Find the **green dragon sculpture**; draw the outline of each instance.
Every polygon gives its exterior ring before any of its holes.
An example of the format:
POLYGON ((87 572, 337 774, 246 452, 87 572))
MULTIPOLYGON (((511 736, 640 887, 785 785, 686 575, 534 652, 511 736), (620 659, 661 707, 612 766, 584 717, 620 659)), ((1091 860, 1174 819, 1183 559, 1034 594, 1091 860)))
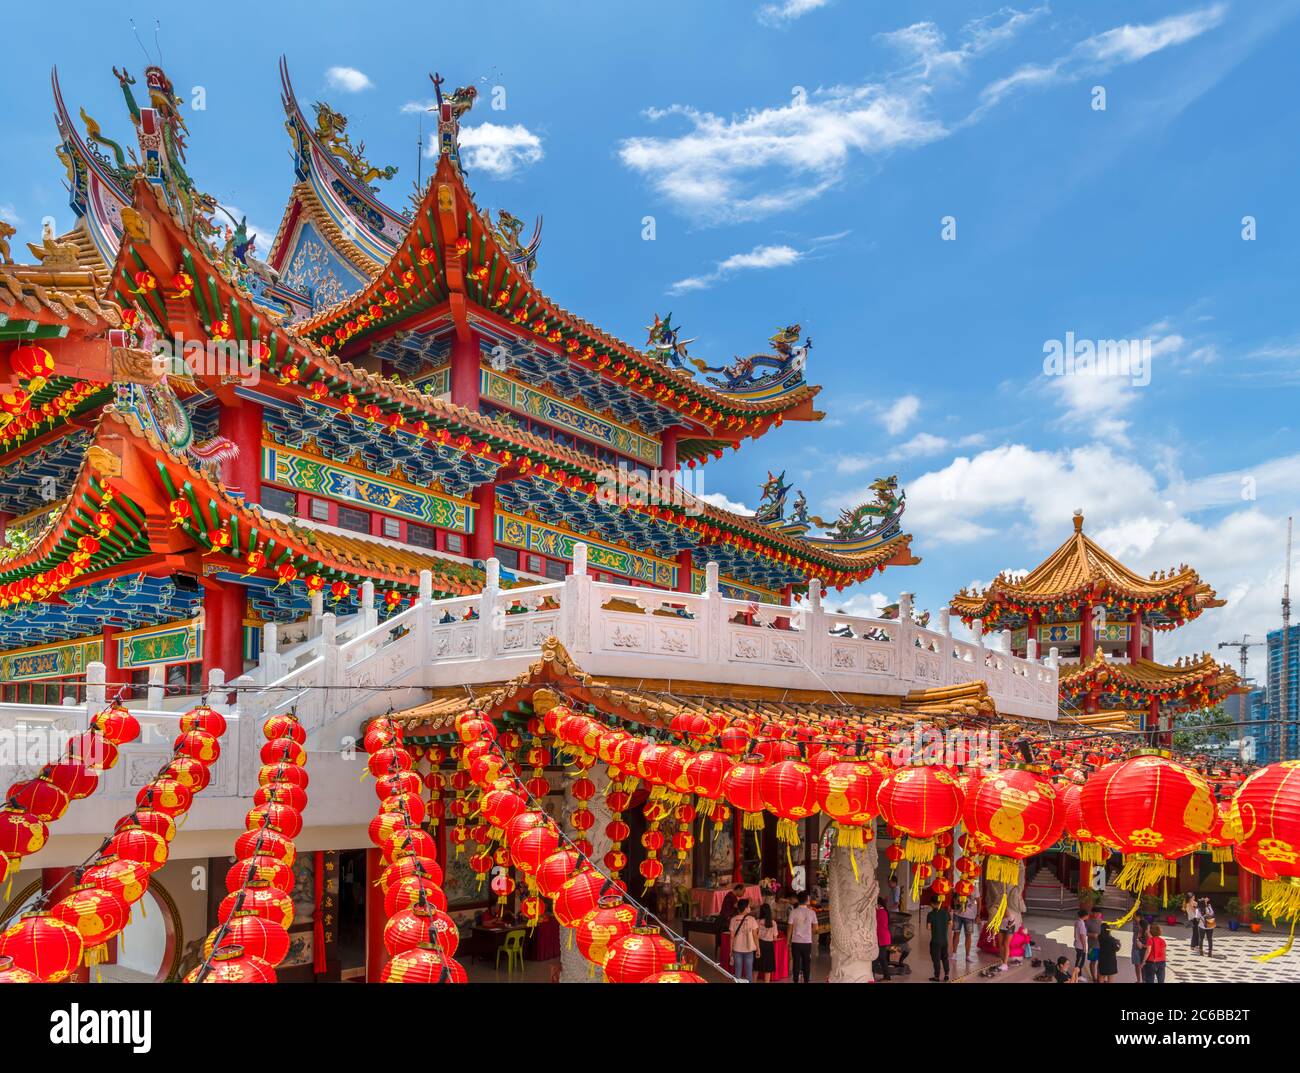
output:
POLYGON ((875 500, 852 508, 843 509, 837 519, 829 521, 812 514, 808 521, 826 531, 828 538, 838 542, 859 541, 874 537, 885 538, 897 532, 905 505, 905 494, 898 486, 897 475, 875 480, 870 487, 875 494, 875 500))

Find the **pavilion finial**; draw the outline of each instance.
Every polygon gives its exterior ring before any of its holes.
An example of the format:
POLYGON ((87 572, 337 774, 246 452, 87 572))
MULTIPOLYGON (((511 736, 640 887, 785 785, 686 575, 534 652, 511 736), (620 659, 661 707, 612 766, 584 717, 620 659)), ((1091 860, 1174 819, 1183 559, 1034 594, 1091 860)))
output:
POLYGON ((1084 515, 1081 508, 1076 508, 1073 512, 1073 518, 1074 530, 1077 534, 1082 532, 1084 520, 1084 515))

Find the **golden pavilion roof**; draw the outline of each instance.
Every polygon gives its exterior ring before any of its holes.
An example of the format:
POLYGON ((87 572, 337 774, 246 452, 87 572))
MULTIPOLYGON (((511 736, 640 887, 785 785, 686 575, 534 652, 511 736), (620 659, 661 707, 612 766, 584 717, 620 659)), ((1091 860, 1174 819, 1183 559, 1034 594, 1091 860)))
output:
POLYGON ((953 597, 950 607, 965 620, 982 619, 987 629, 996 618, 998 629, 1008 625, 1007 617, 1020 621, 1028 610, 1077 617, 1079 603, 1088 597, 1118 611, 1140 610, 1151 615, 1156 626, 1192 619, 1207 608, 1222 606, 1225 602, 1186 564, 1142 578, 1084 534, 1082 512, 1075 511, 1073 534, 1046 559, 1021 579, 1001 572, 983 592, 962 592, 953 597))
POLYGON ((1219 663, 1208 653, 1179 660, 1172 666, 1145 659, 1130 663, 1107 659, 1104 653, 1098 651, 1085 663, 1061 663, 1059 680, 1062 696, 1074 696, 1096 689, 1104 696, 1147 703, 1153 698, 1176 707, 1203 707, 1245 688, 1232 666, 1219 663))

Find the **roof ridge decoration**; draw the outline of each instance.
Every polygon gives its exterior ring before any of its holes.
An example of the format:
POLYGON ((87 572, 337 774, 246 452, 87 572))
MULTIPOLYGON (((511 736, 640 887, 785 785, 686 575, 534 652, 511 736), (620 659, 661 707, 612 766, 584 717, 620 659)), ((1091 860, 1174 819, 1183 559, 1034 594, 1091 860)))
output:
POLYGON ((874 547, 898 535, 901 529, 901 518, 906 506, 905 491, 899 488, 897 474, 876 479, 870 486, 876 498, 849 508, 844 508, 833 522, 808 513, 808 503, 802 491, 798 491, 790 518, 785 517, 785 502, 794 485, 786 483, 784 469, 778 476, 769 471, 767 479, 761 487, 761 499, 753 517, 758 523, 785 534, 806 539, 810 542, 843 551, 859 551, 874 547), (825 531, 825 537, 806 537, 807 531, 814 526, 825 531))

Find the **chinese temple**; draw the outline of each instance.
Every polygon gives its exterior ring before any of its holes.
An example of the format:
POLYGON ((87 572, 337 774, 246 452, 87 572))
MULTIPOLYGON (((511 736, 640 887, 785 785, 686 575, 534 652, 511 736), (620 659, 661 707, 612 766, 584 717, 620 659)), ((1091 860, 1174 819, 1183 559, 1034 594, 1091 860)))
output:
POLYGON ((1061 659, 1060 689, 1062 709, 1084 722, 1104 722, 1119 714, 1138 713, 1143 730, 1168 736, 1175 713, 1206 708, 1241 688, 1235 671, 1206 654, 1194 659, 1181 657, 1170 666, 1154 660, 1155 633, 1173 630, 1225 602, 1186 564, 1140 577, 1086 536, 1082 511, 1074 512, 1072 535, 1040 565, 1021 577, 1000 573, 983 592, 961 592, 952 599, 952 609, 966 625, 980 631, 1011 631, 1011 649, 1021 654, 1056 649, 1061 659))
MULTIPOLYGON (((1190 569, 1141 580, 1077 532, 1042 568, 953 600, 975 637, 953 637, 946 608, 933 629, 905 591, 882 617, 853 616, 827 605, 826 594, 918 560, 902 527, 906 495, 893 475, 872 484, 872 500, 821 518, 783 473, 769 473, 754 515, 720 509, 695 493, 690 476, 786 422, 820 420, 802 325, 778 326, 763 351, 729 360, 695 354, 671 314, 654 314, 638 347, 570 312, 538 288, 542 224, 478 205, 460 156, 460 129, 478 94, 435 77, 433 169, 402 209, 383 196, 397 169, 372 164, 347 118, 322 101, 303 109, 281 62, 282 104, 293 160, 285 211, 269 251, 189 174, 184 106, 161 67, 115 72, 133 132, 119 141, 83 108, 74 121, 54 76, 55 115, 75 226, 15 251, 13 226, 0 228, 0 727, 24 749, 0 760, 10 784, 0 819, 0 982, 117 980, 197 983, 530 980, 690 983, 743 979, 743 960, 728 953, 727 892, 785 907, 811 894, 819 979, 869 983, 882 963, 910 973, 907 914, 887 948, 877 942, 877 896, 899 868, 914 903, 979 896, 993 935, 1005 918, 1023 927, 1025 865, 1066 831, 1067 807, 1053 780, 1106 773, 1080 793, 1084 813, 1115 791, 1159 806, 1137 833, 1168 838, 1157 863, 1130 830, 1068 827, 1132 858, 1133 891, 1209 840, 1241 832, 1215 809, 1208 775, 1163 753, 1130 757, 1112 706, 1157 715, 1211 699, 1235 683, 1221 667, 1154 664, 1149 636, 1221 603, 1190 569), (1063 699, 1090 732, 1083 742, 1059 724, 1063 699), (999 817, 1012 806, 1033 811, 1015 831, 999 817), (988 646, 988 630, 1021 632, 988 646)), ((1266 901, 1283 915, 1300 916, 1274 872, 1260 868, 1266 901)), ((1247 792, 1245 770, 1215 770, 1215 790, 1247 792)), ((794 937, 775 942, 776 975, 789 976, 794 937)))
POLYGON ((1 520, 8 538, 0 573, 0 680, 9 699, 58 699, 96 658, 109 668, 109 683, 144 685, 159 666, 168 685, 195 692, 216 668, 232 679, 257 660, 261 625, 304 622, 314 596, 351 615, 366 581, 380 589, 382 615, 415 595, 419 568, 431 568, 441 596, 481 589, 483 562, 495 556, 509 585, 565 576, 576 540, 586 541, 595 578, 698 594, 707 562, 719 564, 721 592, 759 602, 790 603, 812 577, 839 588, 914 559, 895 512, 809 538, 807 519, 785 527, 777 500, 757 519, 714 508, 677 485, 680 471, 697 469, 790 420, 818 420, 798 326, 776 333, 772 352, 713 366, 689 356, 669 318, 658 318, 641 350, 560 307, 533 282, 540 239, 504 210, 493 219, 475 203, 459 161, 457 131, 475 91, 438 92, 438 157, 434 173, 403 212, 385 206, 377 190, 397 169, 371 166, 342 116, 320 101, 305 115, 282 64, 284 120, 293 151, 293 180, 280 227, 263 261, 244 220, 228 219, 185 169, 187 126, 166 73, 148 68, 141 102, 133 75, 117 72, 140 152, 128 151, 83 109, 79 128, 53 79, 56 118, 76 226, 31 248, 37 263, 22 266, 5 250, 0 358, 6 392, 0 432, 1 520))

